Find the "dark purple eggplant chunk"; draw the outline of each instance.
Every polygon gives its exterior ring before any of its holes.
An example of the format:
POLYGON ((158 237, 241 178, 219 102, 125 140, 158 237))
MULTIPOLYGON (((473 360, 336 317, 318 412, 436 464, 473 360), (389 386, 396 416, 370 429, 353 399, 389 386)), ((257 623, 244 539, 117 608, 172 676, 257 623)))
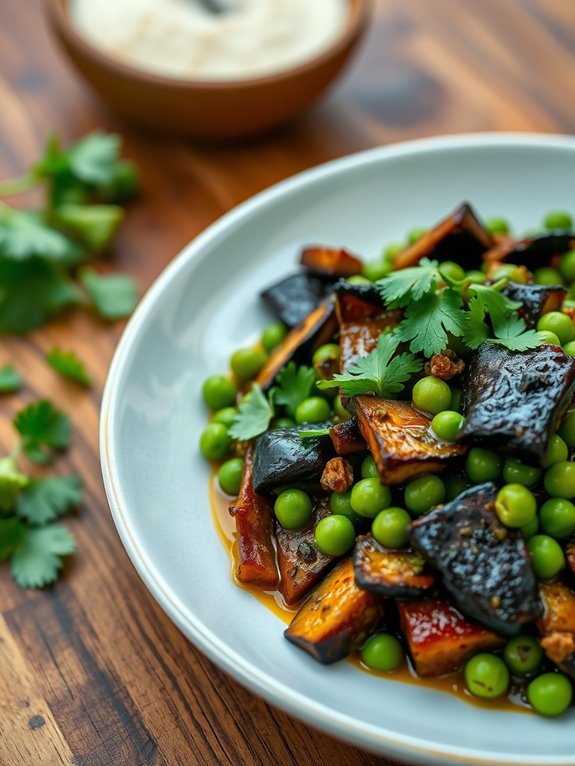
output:
POLYGON ((339 307, 343 321, 349 321, 352 319, 361 319, 365 318, 365 310, 362 305, 360 316, 350 316, 346 299, 350 299, 349 305, 351 310, 358 301, 369 304, 378 311, 384 309, 385 305, 379 289, 376 284, 359 284, 351 283, 346 280, 340 280, 335 285, 334 290, 338 300, 339 307))
POLYGON ((457 438, 460 443, 500 450, 503 453, 537 465, 542 465, 549 439, 572 400, 575 389, 575 358, 568 355, 559 347, 546 344, 525 352, 512 352, 493 343, 484 343, 474 354, 468 365, 462 388, 462 405, 465 420, 457 438))
POLYGON ((526 266, 530 270, 550 265, 553 256, 560 255, 575 247, 575 232, 567 230, 553 230, 539 233, 518 241, 508 240, 504 241, 485 254, 485 259, 491 261, 502 261, 513 264, 526 266))
POLYGON ((330 435, 336 454, 341 456, 366 452, 368 448, 359 428, 359 424, 356 417, 352 417, 347 420, 340 423, 331 428, 330 435))
POLYGON ((333 292, 335 279, 315 276, 307 273, 299 273, 287 277, 262 292, 261 297, 271 310, 276 318, 283 323, 290 329, 295 327, 299 324, 327 297, 333 292))
POLYGON ((417 265, 424 256, 440 261, 453 260, 460 264, 466 269, 480 269, 484 254, 494 247, 495 242, 492 236, 468 203, 463 203, 446 218, 441 221, 420 238, 417 242, 397 254, 394 259, 394 269, 400 269, 417 265))
POLYGON ((360 588, 384 597, 407 599, 416 599, 425 597, 435 584, 435 577, 427 570, 425 561, 420 554, 408 551, 389 550, 380 545, 371 535, 357 537, 352 556, 356 585, 360 588))
MULTIPOLYGON (((300 436, 300 430, 309 430, 309 424, 285 429, 278 429, 263 434, 256 443, 253 470, 253 485, 255 492, 264 494, 282 486, 319 479, 328 460, 334 456, 333 446, 329 436, 322 437, 304 438, 300 436)), ((313 424, 314 429, 329 428, 331 424, 313 424)))
POLYGON ((303 249, 300 256, 300 263, 308 272, 322 276, 337 278, 345 278, 361 274, 363 269, 363 264, 360 258, 359 258, 343 248, 337 248, 318 245, 314 246, 309 246, 303 249))
POLYGON ((458 608, 470 618, 478 621, 505 637, 517 635, 524 625, 537 619, 541 612, 536 579, 532 569, 525 541, 520 531, 507 528, 499 520, 495 510, 496 486, 489 482, 468 489, 451 502, 437 508, 411 524, 409 530, 410 542, 442 576, 443 583, 458 608))
POLYGON ((528 328, 534 328, 539 318, 545 313, 560 310, 568 291, 565 287, 530 284, 524 284, 509 282, 501 292, 512 300, 520 302, 522 305, 518 310, 519 315, 523 318, 528 328))

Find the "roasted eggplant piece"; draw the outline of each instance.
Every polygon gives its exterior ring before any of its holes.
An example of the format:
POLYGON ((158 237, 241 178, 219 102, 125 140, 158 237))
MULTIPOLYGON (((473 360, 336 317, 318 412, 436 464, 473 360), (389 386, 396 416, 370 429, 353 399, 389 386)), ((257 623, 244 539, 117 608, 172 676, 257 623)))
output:
POLYGON ((382 546, 370 535, 357 537, 353 553, 355 580, 358 587, 384 597, 407 599, 415 599, 424 597, 435 584, 435 578, 426 568, 426 562, 419 554, 408 551, 387 550, 382 546))
POLYGON ((575 575, 575 537, 569 540, 566 547, 566 556, 568 565, 570 570, 573 575, 575 575))
MULTIPOLYGON (((320 479, 327 461, 333 456, 333 447, 329 436, 321 437, 303 438, 299 435, 301 430, 309 429, 309 425, 278 429, 263 434, 256 443, 253 465, 253 485, 256 492, 267 493, 280 486, 320 479)), ((330 424, 314 424, 314 428, 327 428, 330 424)))
POLYGON ((456 671, 468 658, 476 653, 496 648, 506 641, 481 625, 469 621, 454 606, 444 599, 437 598, 413 602, 398 602, 401 627, 418 675, 424 677, 439 676, 456 671))
POLYGON ((321 663, 330 664, 344 657, 361 644, 367 636, 382 621, 384 611, 381 600, 375 595, 356 587, 352 559, 348 558, 338 564, 334 570, 319 584, 299 610, 284 634, 287 639, 304 650, 321 663))
POLYGON ((382 484, 399 484, 422 474, 440 472, 454 459, 464 454, 466 450, 459 445, 438 441, 430 429, 430 419, 406 401, 385 400, 369 395, 363 395, 352 398, 361 433, 367 443, 377 466, 380 480, 382 484))
POLYGON ((253 490, 253 466, 254 462, 253 447, 249 446, 246 452, 240 491, 235 503, 229 507, 230 514, 234 517, 236 525, 238 557, 237 579, 242 583, 271 588, 276 585, 278 578, 274 545, 272 541, 273 519, 273 509, 270 501, 253 490))
POLYGON ((361 260, 344 249, 340 248, 333 248, 322 246, 304 247, 300 257, 300 263, 309 271, 316 274, 332 277, 340 277, 344 278, 361 274, 363 268, 363 264, 361 260))
POLYGON ((337 455, 345 455, 361 453, 367 451, 367 445, 361 433, 357 419, 352 417, 347 420, 340 423, 332 427, 330 431, 330 435, 335 451, 337 455))
POLYGON ((557 231, 542 232, 517 241, 507 237, 483 255, 486 261, 502 261, 513 264, 523 265, 532 270, 539 267, 550 265, 554 256, 559 255, 575 247, 575 233, 567 230, 555 230, 557 231))
POLYGON ((334 561, 333 557, 322 554, 316 546, 314 537, 315 529, 319 520, 330 513, 328 498, 322 498, 315 503, 311 522, 305 529, 295 530, 286 530, 276 522, 275 527, 277 546, 277 555, 280 574, 279 590, 288 605, 295 604, 305 597, 311 589, 327 571, 334 561))
POLYGON ((482 255, 494 247, 495 242, 492 236, 478 218, 469 203, 464 203, 426 233, 414 244, 397 254, 394 259, 394 269, 400 269, 417 265, 423 257, 433 258, 440 261, 449 260, 454 260, 462 265, 467 270, 480 268, 482 261, 482 255))
POLYGON ((575 634, 575 595, 569 587, 560 581, 549 583, 541 583, 539 587, 540 598, 543 606, 543 613, 537 624, 538 629, 544 636, 557 631, 575 634))
POLYGON ((257 378, 257 382, 265 392, 272 386, 279 371, 290 361, 298 363, 306 361, 315 349, 331 340, 337 329, 337 321, 335 313, 335 302, 333 296, 316 307, 298 326, 291 330, 279 346, 272 352, 257 378))
POLYGON ((501 292, 512 300, 520 302, 522 305, 518 310, 519 315, 523 318, 528 328, 534 328, 539 318, 547 312, 560 310, 567 293, 567 289, 561 286, 550 286, 509 282, 501 292))
POLYGON ((556 346, 546 344, 525 352, 513 352, 492 343, 484 343, 474 354, 468 366, 463 385, 462 406, 466 417, 458 436, 459 443, 496 449, 506 454, 537 465, 542 465, 549 438, 556 428, 572 399, 575 388, 575 359, 556 346))
POLYGON ((463 613, 505 636, 513 636, 519 633, 523 625, 539 617, 541 610, 536 583, 525 541, 521 532, 504 526, 495 512, 496 486, 489 482, 465 490, 454 500, 433 510, 411 524, 408 531, 410 542, 441 574, 445 588, 451 595, 456 605, 463 613))
POLYGON ((327 298, 332 294, 334 288, 335 280, 322 278, 306 273, 299 273, 287 277, 261 293, 261 297, 279 321, 283 323, 290 329, 297 326, 327 298))

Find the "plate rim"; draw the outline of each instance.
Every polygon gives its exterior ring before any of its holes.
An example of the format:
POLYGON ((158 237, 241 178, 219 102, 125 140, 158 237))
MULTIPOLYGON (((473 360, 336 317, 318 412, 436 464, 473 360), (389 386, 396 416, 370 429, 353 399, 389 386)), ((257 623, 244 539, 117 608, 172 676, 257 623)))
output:
POLYGON ((100 415, 100 462, 106 496, 115 525, 123 545, 138 574, 158 604, 188 640, 215 664, 252 692, 301 721, 339 739, 384 756, 437 766, 448 763, 478 766, 572 766, 574 756, 516 756, 487 751, 479 755, 471 748, 439 746, 422 738, 406 736, 387 729, 359 722, 283 685, 236 654, 234 650, 211 634, 206 626, 196 620, 189 620, 179 599, 170 591, 131 529, 127 512, 122 501, 112 434, 119 393, 117 383, 140 331, 167 286, 177 279, 178 274, 201 255, 204 247, 226 233, 247 216, 298 187, 349 169, 361 167, 374 161, 450 149, 500 147, 566 148, 575 152, 575 137, 563 134, 500 132, 473 133, 444 135, 399 142, 352 153, 305 170, 262 190, 224 214, 189 242, 160 273, 146 292, 124 330, 113 356, 103 393, 100 415))

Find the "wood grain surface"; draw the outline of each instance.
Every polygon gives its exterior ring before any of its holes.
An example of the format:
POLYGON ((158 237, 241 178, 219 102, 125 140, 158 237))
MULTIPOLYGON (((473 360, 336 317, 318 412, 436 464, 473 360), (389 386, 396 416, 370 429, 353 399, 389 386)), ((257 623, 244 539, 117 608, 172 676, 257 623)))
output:
MULTIPOLYGON (((223 213, 259 190, 315 164, 371 146, 432 134, 488 130, 575 132, 575 3, 561 0, 376 0, 376 17, 362 51, 343 80, 322 103, 294 126, 261 140, 222 147, 145 135, 107 112, 66 65, 44 25, 40 0, 0 0, 0 177, 17 174, 38 156, 47 132, 56 130, 67 142, 98 126, 124 134, 127 154, 142 167, 142 198, 131 208, 115 249, 114 266, 135 275, 143 292, 183 245, 223 213)), ((40 592, 18 590, 4 566, 0 571, 0 766, 167 766, 205 764, 297 764, 365 766, 386 763, 317 732, 274 709, 230 680, 189 644, 159 609, 132 568, 113 526, 101 483, 98 453, 98 414, 102 385, 122 327, 107 325, 79 312, 24 339, 3 339, 0 345, 0 364, 13 360, 26 377, 28 387, 21 395, 2 399, 0 442, 5 450, 14 444, 10 421, 15 410, 38 394, 51 397, 72 415, 75 425, 74 444, 57 468, 81 472, 87 484, 86 500, 72 525, 78 538, 78 552, 55 588, 40 592), (75 349, 85 358, 97 384, 89 394, 57 379, 44 363, 44 351, 56 344, 75 349)))

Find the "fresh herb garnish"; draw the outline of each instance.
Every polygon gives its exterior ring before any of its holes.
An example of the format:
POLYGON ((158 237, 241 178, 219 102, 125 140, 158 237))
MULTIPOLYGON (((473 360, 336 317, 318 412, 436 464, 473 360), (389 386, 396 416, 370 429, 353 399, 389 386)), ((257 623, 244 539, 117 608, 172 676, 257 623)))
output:
POLYGON ((124 318, 132 313, 137 303, 137 286, 133 279, 125 275, 115 274, 102 276, 92 269, 86 267, 80 271, 80 279, 95 309, 102 317, 112 320, 124 318))
POLYGON ((14 393, 20 390, 24 384, 21 376, 14 366, 7 364, 0 368, 0 394, 14 393))
POLYGON ((68 378, 83 386, 88 387, 91 385, 91 380, 84 364, 79 358, 74 351, 64 351, 58 348, 52 348, 46 355, 46 361, 54 370, 64 377, 68 378))
POLYGON ((297 367, 294 362, 290 362, 278 373, 276 381, 277 386, 274 390, 273 397, 274 402, 278 405, 284 406, 289 417, 293 418, 296 410, 299 404, 310 396, 317 378, 314 370, 310 367, 304 365, 297 367))
POLYGON ((28 458, 35 462, 43 464, 50 462, 53 458, 55 450, 61 450, 68 447, 71 439, 71 422, 65 414, 53 406, 50 401, 44 399, 34 402, 18 412, 14 420, 14 426, 22 438, 21 447, 28 458))
POLYGON ((275 412, 273 404, 263 393, 259 384, 254 384, 250 392, 244 399, 239 406, 239 411, 235 418, 229 431, 231 437, 240 441, 249 440, 258 436, 266 431, 275 412))
POLYGON ((322 437, 329 436, 330 432, 330 428, 314 429, 309 429, 301 430, 299 433, 300 438, 317 438, 322 437))
POLYGON ((424 362, 408 352, 395 355, 400 342, 395 333, 381 333, 378 340, 377 347, 368 355, 351 364, 343 374, 336 374, 332 380, 319 382, 318 386, 321 390, 341 386, 342 393, 348 396, 366 393, 374 393, 384 397, 390 397, 404 389, 404 384, 408 381, 412 374, 421 370, 424 362))

